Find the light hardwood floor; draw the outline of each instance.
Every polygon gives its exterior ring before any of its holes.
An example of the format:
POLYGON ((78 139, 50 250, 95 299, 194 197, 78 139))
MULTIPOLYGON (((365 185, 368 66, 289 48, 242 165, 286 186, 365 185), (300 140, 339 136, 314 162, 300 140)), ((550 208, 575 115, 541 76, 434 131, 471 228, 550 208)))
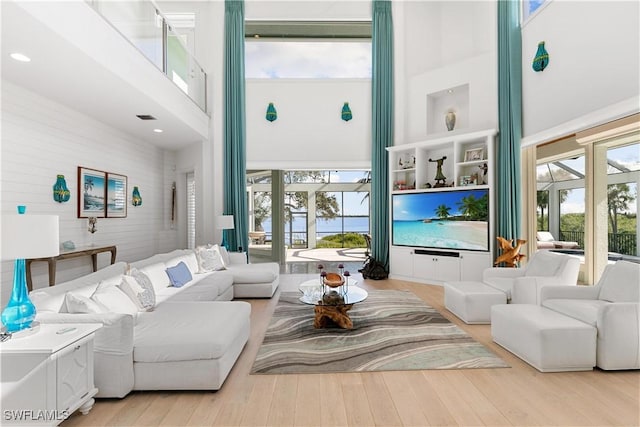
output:
POLYGON ((435 426, 455 425, 474 426, 526 425, 549 426, 640 426, 640 371, 606 372, 597 369, 589 372, 541 373, 492 342, 489 325, 465 325, 443 307, 443 287, 394 280, 368 281, 361 285, 368 289, 400 289, 412 291, 505 360, 512 367, 503 369, 472 369, 333 374, 281 375, 249 375, 251 367, 277 300, 247 300, 252 304, 251 338, 221 390, 214 392, 133 392, 123 399, 97 399, 96 404, 88 415, 75 414, 61 425, 66 427, 79 426, 435 426))

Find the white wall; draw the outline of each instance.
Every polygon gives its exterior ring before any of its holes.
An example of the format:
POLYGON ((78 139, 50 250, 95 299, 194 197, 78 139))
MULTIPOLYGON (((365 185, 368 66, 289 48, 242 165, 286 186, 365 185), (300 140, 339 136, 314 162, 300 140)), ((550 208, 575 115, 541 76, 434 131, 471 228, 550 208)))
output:
POLYGON ((252 79, 247 81, 246 95, 247 147, 247 169, 328 168, 332 169, 347 168, 369 168, 371 156, 371 83, 369 79, 335 79, 331 80, 309 79, 276 79, 272 80, 252 79), (264 119, 269 102, 273 102, 278 114, 278 119, 272 123, 264 119), (348 102, 354 118, 348 122, 341 120, 341 112, 344 102, 348 102))
MULTIPOLYGON (((18 204, 27 205, 27 213, 60 215, 60 241, 72 240, 78 246, 93 243, 97 245, 117 245, 117 261, 131 261, 176 248, 176 232, 170 228, 170 183, 176 179, 172 167, 176 162, 174 154, 134 138, 85 115, 7 82, 2 81, 2 121, 1 196, 0 205, 2 214, 14 214, 18 204), (98 231, 93 235, 87 232, 87 219, 77 219, 77 166, 83 166, 128 176, 128 214, 126 218, 97 219, 98 231), (59 204, 52 199, 52 188, 58 174, 64 174, 72 197, 68 202, 59 204), (134 207, 130 204, 131 192, 134 185, 138 185, 143 201, 142 207, 134 207)), ((62 282, 91 272, 90 257, 60 261, 57 267, 57 283, 62 282)), ((5 260, 2 265, 0 293, 3 301, 7 300, 11 292, 13 263, 5 260)), ((46 263, 34 263, 33 268, 34 289, 47 285, 46 263)), ((99 268, 109 264, 108 253, 98 256, 99 268)))
POLYGON ((462 104, 453 96, 451 104, 459 113, 456 128, 458 132, 493 128, 497 128, 497 38, 496 3, 487 1, 477 2, 466 1, 446 2, 442 1, 414 2, 407 1, 394 4, 395 55, 396 63, 396 145, 422 140, 446 131, 444 123, 444 109, 427 109, 427 95, 468 84, 468 100, 462 104), (430 120, 435 124, 430 128, 426 125, 430 120))
POLYGON ((289 0, 281 1, 247 0, 245 3, 245 19, 250 20, 320 20, 371 20, 371 2, 367 0, 299 0, 293 1, 289 0))
MULTIPOLYGON (((639 61, 640 43, 639 31, 640 25, 640 3, 636 1, 551 1, 522 29, 523 93, 523 136, 529 137, 561 125, 635 97, 634 108, 638 108, 638 95, 640 91, 640 65, 639 61), (539 41, 544 41, 550 57, 549 66, 542 72, 533 72, 532 65, 539 41)), ((583 123, 583 128, 599 124, 599 122, 583 123)), ((570 133, 581 129, 573 128, 564 131, 570 133)), ((606 121, 618 117, 601 117, 606 121)), ((610 115, 618 108, 611 108, 610 115)))

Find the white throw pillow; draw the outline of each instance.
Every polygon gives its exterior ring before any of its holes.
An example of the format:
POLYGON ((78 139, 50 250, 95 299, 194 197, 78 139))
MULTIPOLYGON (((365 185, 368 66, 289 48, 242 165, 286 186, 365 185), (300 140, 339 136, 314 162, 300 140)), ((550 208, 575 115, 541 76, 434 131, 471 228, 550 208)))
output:
POLYGON ((224 246, 219 246, 219 250, 223 260, 225 267, 227 267, 231 264, 230 260, 230 256, 227 250, 224 246))
POLYGON ((209 247, 200 246, 196 250, 196 254, 198 259, 199 273, 204 273, 214 271, 224 270, 226 268, 219 248, 216 244, 215 246, 209 247))
MULTIPOLYGON (((119 287, 132 301, 137 307, 139 311, 152 311, 155 305, 155 293, 153 293, 153 288, 147 277, 148 284, 151 288, 151 291, 142 287, 138 281, 132 276, 126 275, 122 277, 122 281, 119 287)), ((138 272, 140 274, 144 274, 139 272, 138 272)))
POLYGON ((171 286, 171 283, 167 274, 166 273, 166 267, 164 263, 157 263, 140 268, 140 271, 144 273, 150 280, 156 293, 160 292, 164 289, 171 286))
POLYGON ((138 308, 126 294, 116 286, 110 283, 101 282, 92 296, 91 299, 104 308, 104 311, 116 313, 135 315, 138 312, 138 308))
POLYGON ((103 313, 104 311, 102 307, 97 303, 91 299, 87 297, 77 293, 73 292, 67 292, 65 295, 65 302, 67 309, 69 313, 79 314, 98 313, 103 313))

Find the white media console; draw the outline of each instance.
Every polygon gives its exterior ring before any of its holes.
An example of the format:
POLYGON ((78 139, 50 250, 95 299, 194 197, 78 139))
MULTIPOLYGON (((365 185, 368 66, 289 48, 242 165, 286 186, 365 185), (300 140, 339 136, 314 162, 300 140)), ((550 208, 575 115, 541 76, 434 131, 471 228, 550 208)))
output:
MULTIPOLYGON (((424 283, 441 284, 448 281, 471 280, 480 280, 484 269, 492 266, 495 237, 494 148, 495 129, 465 133, 453 133, 419 142, 389 147, 389 164, 390 190, 392 199, 390 209, 390 277, 424 283), (468 250, 449 244, 446 234, 436 243, 434 238, 421 243, 420 236, 405 241, 392 234, 400 229, 394 227, 394 203, 401 203, 405 197, 393 197, 397 195, 431 193, 432 196, 415 196, 440 201, 459 216, 458 207, 446 202, 449 196, 462 190, 479 190, 488 196, 488 219, 484 236, 484 248, 473 247, 468 250)), ((429 213, 435 219, 426 219, 422 222, 438 222, 451 225, 455 221, 447 222, 447 212, 438 213, 431 207, 429 213)), ((395 214, 399 216, 397 206, 395 214)))

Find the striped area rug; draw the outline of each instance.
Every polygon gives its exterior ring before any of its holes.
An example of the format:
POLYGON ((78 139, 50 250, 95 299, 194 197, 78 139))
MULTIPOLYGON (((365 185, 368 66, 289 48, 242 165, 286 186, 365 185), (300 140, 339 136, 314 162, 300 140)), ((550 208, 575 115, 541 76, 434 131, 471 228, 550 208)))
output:
POLYGON ((251 371, 256 374, 318 373, 405 370, 449 369, 509 367, 505 362, 410 292, 393 290, 377 290, 369 292, 369 296, 364 302, 354 305, 349 313, 355 327, 351 330, 335 328, 313 329, 314 307, 298 301, 301 294, 296 292, 282 292, 251 371))

